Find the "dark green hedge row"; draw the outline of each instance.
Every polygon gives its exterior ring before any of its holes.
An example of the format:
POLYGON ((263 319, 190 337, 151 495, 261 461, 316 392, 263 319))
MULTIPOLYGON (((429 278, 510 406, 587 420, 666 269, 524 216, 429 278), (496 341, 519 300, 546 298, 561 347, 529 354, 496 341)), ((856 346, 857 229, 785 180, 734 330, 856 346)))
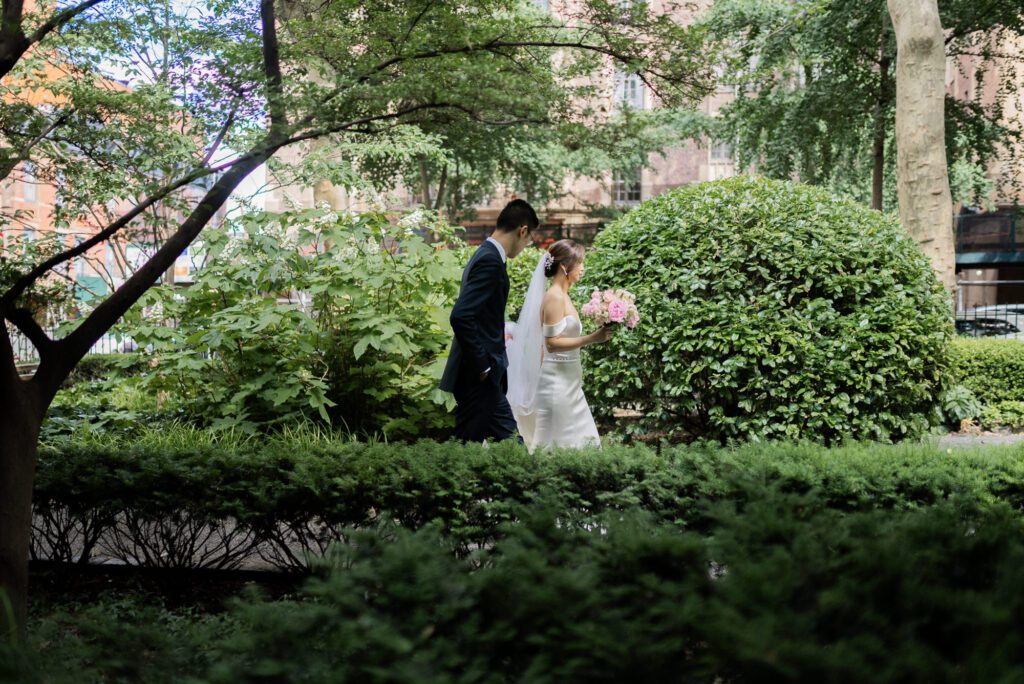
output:
POLYGON ((111 353, 109 354, 93 354, 85 356, 72 371, 66 381, 66 385, 71 385, 81 382, 91 382, 139 374, 149 365, 149 359, 141 353, 111 353))
POLYGON ((1024 341, 1012 339, 974 338, 958 338, 952 343, 951 355, 953 384, 959 384, 969 388, 984 405, 1004 401, 1024 401, 1024 341))
POLYGON ((962 495, 983 502, 1002 500, 1015 509, 1024 505, 1024 461, 1021 449, 951 453, 928 446, 851 446, 832 450, 814 446, 749 446, 735 450, 682 447, 655 452, 642 447, 607 446, 601 450, 569 451, 531 455, 517 445, 470 446, 429 442, 406 445, 348 443, 314 439, 268 439, 229 444, 189 443, 187 439, 156 433, 135 441, 64 441, 42 448, 35 491, 36 523, 33 551, 37 557, 84 562, 96 556, 143 564, 188 567, 235 567, 255 555, 280 568, 305 568, 305 553, 321 554, 332 542, 345 539, 346 529, 372 527, 384 516, 411 530, 438 521, 464 554, 494 542, 499 524, 512 519, 516 506, 552 492, 563 510, 589 516, 635 506, 647 511, 657 521, 706 532, 710 506, 721 501, 741 501, 768 485, 797 494, 812 492, 828 508, 846 511, 915 508, 962 495))
POLYGON ((249 598, 224 615, 195 617, 122 602, 100 603, 82 614, 50 618, 33 629, 37 655, 13 657, 0 643, 0 678, 56 682, 105 681, 453 683, 700 682, 1011 682, 1024 677, 1024 519, 1009 506, 956 500, 908 510, 836 511, 821 497, 781 493, 768 487, 739 506, 723 502, 710 512, 714 536, 680 529, 635 509, 582 519, 565 512, 557 502, 516 510, 517 523, 503 526, 497 542, 469 562, 450 552, 452 541, 433 526, 413 532, 388 525, 356 533, 352 544, 337 549, 328 566, 293 600, 274 602, 249 598))

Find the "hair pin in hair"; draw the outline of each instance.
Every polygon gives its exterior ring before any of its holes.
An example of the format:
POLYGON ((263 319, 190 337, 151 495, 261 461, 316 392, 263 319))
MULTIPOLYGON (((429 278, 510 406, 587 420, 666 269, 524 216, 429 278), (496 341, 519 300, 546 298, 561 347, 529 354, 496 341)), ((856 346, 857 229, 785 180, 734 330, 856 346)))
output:
POLYGON ((550 269, 554 263, 554 258, 550 253, 546 253, 544 260, 544 266, 545 270, 550 269))

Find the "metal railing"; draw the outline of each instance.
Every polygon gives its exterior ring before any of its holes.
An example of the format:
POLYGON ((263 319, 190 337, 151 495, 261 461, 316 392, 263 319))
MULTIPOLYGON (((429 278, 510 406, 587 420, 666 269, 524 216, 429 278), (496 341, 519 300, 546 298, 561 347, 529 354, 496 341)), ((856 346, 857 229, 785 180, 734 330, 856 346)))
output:
POLYGON ((958 334, 974 337, 1024 337, 1024 296, 1020 296, 1021 303, 1006 303, 1007 298, 1015 299, 1013 291, 1018 288, 1024 294, 1024 280, 994 279, 996 280, 962 280, 957 283, 955 324, 958 334))
MULTIPOLYGON (((93 344, 87 354, 110 354, 131 351, 135 349, 135 343, 128 336, 115 333, 107 333, 93 344)), ((38 351, 29 339, 16 330, 9 330, 10 338, 14 352, 15 362, 20 365, 24 365, 37 363, 39 359, 38 351)), ((56 329, 51 328, 45 330, 50 339, 55 339, 56 329)))

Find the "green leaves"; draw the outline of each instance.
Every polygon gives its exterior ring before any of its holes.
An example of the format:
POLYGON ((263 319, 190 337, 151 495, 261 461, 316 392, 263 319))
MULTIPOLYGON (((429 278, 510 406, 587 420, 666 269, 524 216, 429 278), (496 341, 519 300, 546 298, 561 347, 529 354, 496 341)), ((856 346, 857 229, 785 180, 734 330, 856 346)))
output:
POLYGON ((945 298, 925 257, 892 219, 810 187, 775 181, 742 177, 675 190, 641 205, 598 235, 595 252, 588 260, 586 287, 623 287, 636 294, 643 321, 633 334, 617 336, 612 343, 591 349, 585 366, 593 406, 606 415, 620 406, 646 413, 640 429, 727 441, 734 439, 801 438, 830 441, 847 437, 889 440, 920 434, 928 425, 933 406, 947 379, 947 345, 951 332, 945 298))
MULTIPOLYGON (((874 165, 885 174, 885 207, 895 207, 895 40, 885 1, 845 2, 839 0, 780 2, 773 0, 718 0, 699 20, 708 41, 716 47, 724 87, 735 89, 736 99, 723 107, 715 136, 735 143, 739 163, 771 178, 795 178, 851 195, 866 203, 871 197, 874 165)), ((972 90, 947 97, 946 144, 954 196, 979 205, 986 203, 993 183, 984 178, 985 168, 1007 156, 997 148, 1008 140, 1021 140, 1024 125, 1012 102, 1019 97, 1020 80, 1016 69, 994 57, 1002 45, 1012 45, 1024 33, 1019 6, 1007 0, 990 3, 980 13, 975 3, 963 0, 941 0, 938 4, 947 33, 947 53, 951 63, 973 82, 972 90), (986 57, 985 66, 960 66, 960 54, 986 57)), ((1002 167, 998 185, 1013 184, 1011 162, 1002 167)))
POLYGON ((984 405, 1004 401, 1024 401, 1024 342, 1014 339, 957 338, 951 346, 952 372, 954 381, 973 393, 984 405))
POLYGON ((439 430, 447 425, 449 398, 437 392, 437 366, 443 359, 451 339, 446 318, 458 287, 462 263, 455 253, 428 245, 415 231, 431 232, 452 240, 451 230, 423 211, 395 224, 380 214, 339 214, 321 209, 281 214, 249 214, 224 231, 211 233, 206 245, 211 258, 187 290, 155 290, 147 303, 157 319, 137 318, 132 334, 141 346, 152 345, 156 366, 143 380, 150 392, 167 392, 199 422, 246 430, 318 417, 337 427, 356 432, 401 437, 439 430), (168 317, 179 321, 174 329, 161 324, 168 317))

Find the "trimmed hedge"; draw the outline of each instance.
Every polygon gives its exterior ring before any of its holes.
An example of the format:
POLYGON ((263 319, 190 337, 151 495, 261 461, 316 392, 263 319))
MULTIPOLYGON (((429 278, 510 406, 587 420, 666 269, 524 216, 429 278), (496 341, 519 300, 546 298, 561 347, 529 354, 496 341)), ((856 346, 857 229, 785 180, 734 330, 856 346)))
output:
POLYGON ((514 508, 553 491, 562 509, 586 517, 637 505, 659 521, 694 530, 708 530, 708 507, 720 501, 741 501, 769 485, 797 494, 815 492, 826 507, 838 510, 909 509, 961 495, 983 502, 1002 500, 1015 509, 1024 506, 1024 460, 1021 447, 951 454, 926 446, 850 446, 837 449, 790 445, 752 446, 731 450, 679 446, 657 453, 647 448, 609 445, 600 450, 564 451, 532 455, 513 443, 482 447, 429 442, 406 445, 367 444, 302 438, 196 443, 168 431, 130 440, 58 441, 41 449, 35 492, 34 557, 86 562, 94 556, 165 567, 234 567, 255 556, 280 569, 306 569, 306 553, 320 556, 331 543, 346 539, 347 529, 372 527, 385 518, 411 529, 438 522, 464 555, 495 542, 501 524, 514 518, 514 508))
POLYGON ((1024 341, 1011 339, 975 338, 957 338, 951 346, 952 380, 972 391, 983 404, 992 404, 1003 401, 1024 401, 1024 341))
POLYGON ((123 601, 96 605, 81 614, 46 619, 32 630, 38 654, 14 654, 0 642, 0 676, 16 681, 251 682, 269 681, 454 683, 547 682, 1019 682, 1024 670, 1024 519, 1007 505, 954 502, 901 511, 866 510, 847 513, 827 508, 821 499, 765 489, 739 507, 722 502, 712 513, 715 536, 680 530, 633 509, 592 519, 566 515, 558 503, 515 510, 519 523, 503 526, 499 540, 470 562, 458 558, 435 526, 413 532, 387 526, 354 534, 353 544, 336 549, 323 573, 296 599, 275 602, 249 597, 221 616, 180 615, 123 601))
POLYGON ((149 359, 140 352, 127 353, 95 354, 88 355, 81 359, 69 375, 65 382, 66 387, 82 382, 92 382, 121 377, 139 375, 149 366, 149 359))

